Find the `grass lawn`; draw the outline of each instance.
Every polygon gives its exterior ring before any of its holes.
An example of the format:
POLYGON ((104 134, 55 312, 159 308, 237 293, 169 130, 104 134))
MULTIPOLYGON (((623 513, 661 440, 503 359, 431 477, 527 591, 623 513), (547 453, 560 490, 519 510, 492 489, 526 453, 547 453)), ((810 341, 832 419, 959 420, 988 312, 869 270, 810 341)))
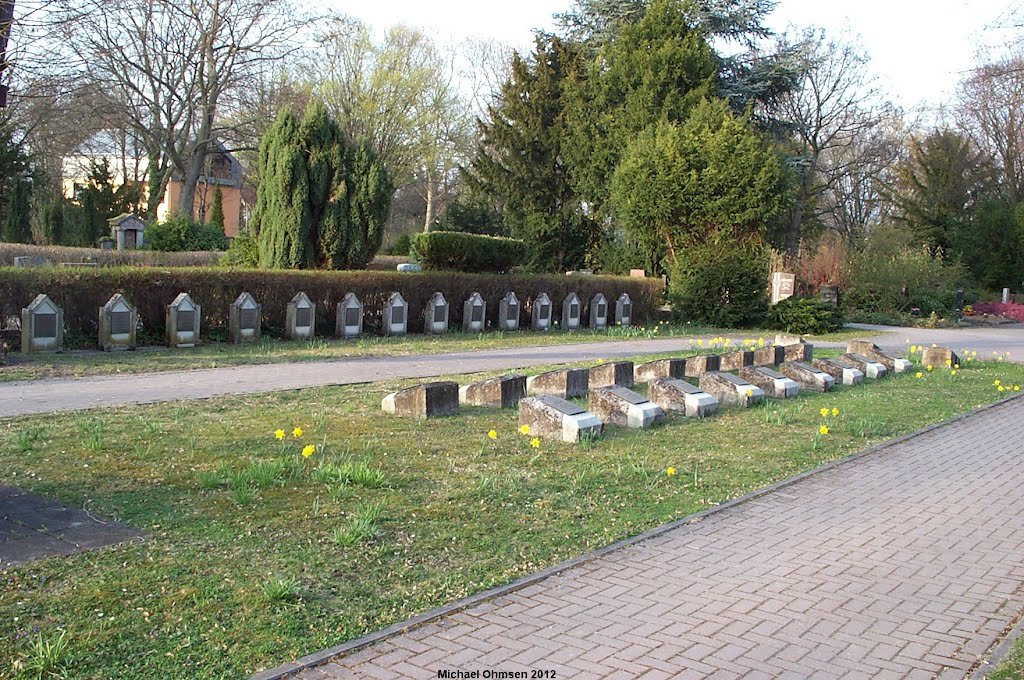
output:
MULTIPOLYGON (((735 338, 774 338, 775 331, 759 330, 727 331, 689 326, 666 326, 655 332, 654 327, 613 328, 606 331, 582 330, 574 333, 521 331, 513 333, 493 332, 478 334, 452 333, 441 336, 411 335, 400 337, 366 337, 358 340, 318 339, 311 341, 288 341, 266 338, 255 344, 237 345, 213 343, 192 349, 144 348, 134 352, 75 351, 58 354, 23 355, 13 352, 9 357, 7 366, 0 366, 0 382, 49 378, 210 368, 227 366, 325 360, 360 356, 425 354, 591 342, 658 338, 728 336, 735 338)), ((879 334, 855 329, 849 329, 823 336, 807 336, 812 341, 842 341, 879 334)))
POLYGON ((240 677, 387 626, 422 611, 515 578, 715 504, 999 398, 992 381, 1024 385, 1024 366, 974 361, 953 376, 946 370, 894 377, 875 383, 746 410, 727 408, 706 421, 671 417, 665 426, 645 433, 612 428, 603 439, 575 446, 544 442, 537 448, 517 428, 517 412, 467 407, 460 416, 419 422, 382 416, 380 397, 405 383, 361 385, 1 420, 0 459, 5 482, 147 530, 147 540, 0 571, 0 677, 31 656, 32 642, 64 638, 71 677, 159 678, 240 677), (829 435, 817 436, 823 407, 839 409, 839 416, 828 416, 829 435), (316 450, 308 459, 299 452, 309 444, 316 450))
POLYGON ((988 680, 1019 680, 1024 677, 1024 637, 1020 637, 1015 642, 1010 653, 1004 661, 988 674, 988 680))

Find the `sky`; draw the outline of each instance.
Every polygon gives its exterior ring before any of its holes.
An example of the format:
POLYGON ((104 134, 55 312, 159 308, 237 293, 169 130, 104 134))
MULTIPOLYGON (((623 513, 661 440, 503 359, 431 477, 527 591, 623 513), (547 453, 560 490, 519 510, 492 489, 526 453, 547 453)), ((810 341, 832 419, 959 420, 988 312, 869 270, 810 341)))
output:
MULTIPOLYGON (((999 28, 1013 25, 1012 16, 1024 17, 1024 0, 859 0, 853 3, 837 0, 780 0, 767 24, 775 31, 784 32, 787 28, 822 27, 831 35, 852 37, 870 57, 870 70, 893 102, 907 110, 922 108, 933 110, 951 97, 962 74, 974 65, 979 48, 999 49, 1012 40, 1024 37, 1024 28, 999 28)), ((522 50, 530 50, 534 29, 554 29, 553 14, 567 10, 571 0, 439 0, 431 3, 418 0, 329 0, 333 9, 362 20, 381 31, 399 22, 429 30, 439 42, 459 42, 468 38, 491 38, 522 50)))

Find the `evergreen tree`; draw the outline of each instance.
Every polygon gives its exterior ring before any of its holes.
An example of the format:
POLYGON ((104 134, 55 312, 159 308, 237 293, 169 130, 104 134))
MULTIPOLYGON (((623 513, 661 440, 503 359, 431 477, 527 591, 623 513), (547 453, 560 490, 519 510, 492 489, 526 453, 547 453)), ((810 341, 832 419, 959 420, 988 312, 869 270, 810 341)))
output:
POLYGON ((210 215, 208 223, 210 226, 217 227, 223 232, 225 228, 225 221, 223 207, 223 196, 220 184, 216 184, 214 192, 210 215))
POLYGON ((283 110, 261 142, 259 155, 261 180, 250 228, 258 242, 260 267, 285 268, 315 267, 336 269, 365 266, 380 246, 393 188, 387 174, 371 150, 364 146, 349 147, 340 126, 328 114, 322 103, 310 105, 300 125, 288 109, 283 110))
POLYGON ((664 259, 674 265, 687 246, 700 242, 712 230, 727 228, 743 233, 761 236, 772 221, 786 209, 789 197, 787 178, 778 155, 745 118, 733 116, 725 100, 712 100, 699 103, 682 125, 663 121, 647 128, 627 147, 612 179, 610 199, 613 214, 628 236, 647 254, 649 267, 658 272, 664 259))
POLYGON ((21 145, 15 142, 9 131, 4 130, 0 132, 0 235, 5 242, 31 243, 29 200, 31 195, 33 174, 28 157, 21 145))
POLYGON ((562 271, 584 265, 586 253, 598 230, 595 224, 583 212, 580 199, 572 187, 563 147, 565 134, 564 87, 570 75, 578 66, 578 54, 572 46, 555 37, 537 37, 533 54, 527 60, 517 53, 513 58, 510 78, 502 87, 497 103, 489 107, 489 122, 480 124, 481 139, 469 169, 469 179, 475 188, 498 200, 503 206, 504 219, 514 236, 527 242, 532 248, 531 270, 562 271))
POLYGON ((565 145, 565 156, 571 168, 574 186, 598 215, 606 217, 610 181, 624 149, 643 130, 659 121, 676 123, 684 121, 695 104, 718 93, 716 56, 689 13, 690 5, 673 0, 653 0, 640 20, 621 28, 618 38, 604 47, 582 77, 573 79, 567 89, 568 129, 565 145))
POLYGON ((80 245, 88 245, 95 246, 98 239, 110 235, 109 219, 123 214, 136 212, 138 203, 141 199, 141 189, 128 183, 117 185, 108 159, 90 161, 86 183, 76 190, 75 200, 83 209, 83 218, 86 223, 83 227, 83 232, 79 237, 80 245))

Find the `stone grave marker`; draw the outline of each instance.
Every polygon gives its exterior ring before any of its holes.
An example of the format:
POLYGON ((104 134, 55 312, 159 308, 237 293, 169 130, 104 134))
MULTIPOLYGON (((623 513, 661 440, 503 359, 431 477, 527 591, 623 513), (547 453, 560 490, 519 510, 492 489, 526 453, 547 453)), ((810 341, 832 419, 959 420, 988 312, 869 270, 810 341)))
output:
POLYGON ((486 305, 484 300, 478 292, 473 292, 463 304, 463 332, 481 332, 485 329, 486 321, 486 305))
POLYGON ((408 304, 399 292, 394 292, 387 300, 384 305, 382 311, 382 331, 385 336, 396 336, 405 335, 407 331, 408 317, 408 304))
POLYGON ((922 364, 927 367, 929 365, 935 368, 944 367, 952 367, 960 364, 960 360, 957 354, 953 350, 943 347, 926 347, 922 353, 922 364))
POLYGON ((817 368, 831 375, 837 383, 847 386, 861 385, 864 380, 864 373, 859 369, 853 365, 839 359, 829 359, 822 358, 813 360, 812 365, 817 368))
POLYGON ((35 256, 17 256, 13 258, 14 266, 19 268, 34 267, 41 267, 50 263, 42 256, 37 255, 35 256))
POLYGON ((531 434, 537 437, 572 443, 578 442, 582 437, 598 437, 603 431, 603 424, 601 420, 581 407, 556 396, 546 395, 525 398, 519 402, 519 425, 528 425, 531 434))
POLYGON ((562 369, 527 377, 527 392, 531 395, 544 395, 557 396, 565 399, 586 396, 589 388, 589 371, 585 369, 562 369))
POLYGON ((835 307, 839 306, 840 298, 839 286, 823 284, 819 286, 819 301, 825 304, 831 305, 835 307))
POLYGON ((600 330, 607 327, 608 317, 608 305, 606 299, 603 294, 599 293, 592 298, 590 303, 589 324, 590 328, 600 330))
POLYGON ((681 378, 685 377, 685 373, 686 359, 680 358, 672 358, 651 361, 634 366, 634 383, 647 383, 660 378, 681 378))
POLYGON ((44 294, 39 294, 21 313, 21 330, 22 352, 26 354, 38 352, 62 352, 64 335, 64 315, 63 310, 44 294))
POLYGON ((125 213, 108 220, 111 232, 111 239, 116 242, 117 250, 133 250, 143 245, 143 238, 146 224, 137 216, 125 213))
POLYGON ((897 358, 889 355, 884 352, 876 345, 868 341, 858 340, 848 341, 847 352, 861 355, 873 360, 884 365, 888 371, 896 373, 901 373, 909 371, 912 366, 911 362, 905 359, 897 358))
POLYGON ((848 353, 840 356, 840 360, 848 364, 861 371, 867 379, 878 379, 886 376, 887 372, 887 367, 874 359, 855 353, 848 353))
POLYGON ((229 339, 231 343, 236 344, 259 341, 261 335, 262 315, 262 306, 258 304, 252 295, 243 291, 229 307, 229 339))
POLYGON ((293 340, 303 340, 315 337, 315 307, 308 297, 304 292, 298 292, 286 306, 286 318, 285 333, 287 338, 293 340))
POLYGON ((510 291, 501 299, 499 306, 499 329, 506 331, 515 331, 519 330, 520 324, 520 315, 521 307, 519 301, 514 292, 510 291))
POLYGON ((118 293, 113 295, 103 307, 99 308, 99 334, 98 345, 103 351, 126 350, 134 350, 136 346, 136 334, 138 319, 137 310, 129 304, 122 294, 118 293))
POLYGON ((638 429, 645 429, 665 422, 665 412, 642 395, 620 386, 595 388, 590 390, 588 398, 588 410, 595 415, 603 422, 613 424, 617 426, 638 429))
POLYGON ((754 352, 750 350, 739 350, 719 355, 719 370, 724 371, 735 372, 745 367, 754 365, 754 352))
POLYGON ((614 323, 618 326, 630 326, 632 322, 632 303, 628 294, 624 292, 616 300, 614 312, 614 323))
POLYGON ((803 362, 784 362, 779 367, 779 373, 796 382, 802 390, 822 393, 831 391, 835 384, 835 378, 825 371, 803 362))
POLYGON ((182 292, 167 306, 166 327, 167 341, 169 346, 175 348, 187 348, 194 347, 199 344, 201 317, 201 307, 191 299, 187 293, 182 292))
POLYGON ((733 374, 725 372, 713 371, 700 375, 699 387, 705 392, 713 396, 722 404, 735 404, 745 407, 750 407, 762 402, 765 397, 764 392, 760 388, 733 374))
POLYGON ((446 333, 448 328, 449 306, 441 292, 435 292, 427 302, 424 312, 424 329, 427 334, 441 334, 446 333))
POLYGON ((720 357, 715 354, 703 354, 694 356, 687 357, 685 367, 685 377, 692 378, 698 378, 705 373, 720 370, 720 357))
POLYGON ((582 308, 579 298, 575 292, 570 292, 563 301, 562 310, 562 326, 563 330, 572 331, 576 330, 581 326, 582 308))
POLYGON ((385 396, 381 403, 383 411, 388 414, 400 416, 408 416, 422 419, 457 414, 459 409, 459 387, 457 383, 450 381, 438 381, 410 387, 385 396))
POLYGON ((753 350, 754 354, 753 365, 758 366, 774 366, 780 364, 785 361, 785 351, 782 346, 774 345, 762 347, 753 350))
POLYGON ((795 286, 795 276, 793 273, 781 272, 773 272, 771 283, 772 287, 771 304, 776 304, 782 300, 790 297, 794 294, 795 286))
POLYGON ((525 376, 516 374, 496 377, 473 384, 461 386, 459 390, 459 401, 463 404, 501 408, 513 408, 526 396, 527 388, 527 380, 525 376))
POLYGON ((783 361, 791 361, 808 362, 812 361, 813 355, 813 345, 805 342, 798 336, 780 334, 776 336, 774 345, 782 347, 783 361))
POLYGON ((541 293, 533 302, 531 317, 531 329, 537 331, 547 331, 551 329, 553 310, 553 306, 549 297, 546 293, 541 293))
POLYGON ((719 402, 715 397, 683 380, 675 378, 658 378, 650 383, 648 387, 648 396, 650 400, 667 412, 675 412, 691 417, 706 417, 717 411, 719 402))
POLYGON ((601 387, 618 386, 629 388, 634 385, 634 363, 629 361, 606 362, 595 366, 589 370, 589 388, 592 389, 601 387))
POLYGON ((363 331, 363 305, 354 293, 348 292, 337 306, 336 315, 335 336, 342 338, 359 338, 363 331))
POLYGON ((766 367, 757 367, 751 366, 741 369, 740 377, 761 388, 764 393, 770 398, 777 399, 793 398, 799 395, 799 387, 798 383, 782 374, 766 367))

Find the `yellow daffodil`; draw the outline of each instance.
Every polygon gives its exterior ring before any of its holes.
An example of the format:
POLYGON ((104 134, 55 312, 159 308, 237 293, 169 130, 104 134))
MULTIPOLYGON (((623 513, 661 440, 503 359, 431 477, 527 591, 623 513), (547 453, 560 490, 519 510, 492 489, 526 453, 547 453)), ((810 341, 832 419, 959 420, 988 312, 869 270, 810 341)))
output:
POLYGON ((957 374, 957 370, 955 369, 951 371, 951 375, 954 376, 957 374))
POLYGON ((820 409, 820 414, 823 418, 828 416, 829 414, 829 409, 827 408, 824 408, 820 409))
POLYGON ((1015 385, 1013 389, 1014 389, 1015 392, 1020 391, 1020 387, 1019 385, 1015 385))
POLYGON ((910 349, 910 353, 912 354, 916 353, 917 348, 915 345, 911 345, 910 349))
POLYGON ((935 348, 937 347, 937 344, 936 343, 932 343, 932 347, 935 348))
POLYGON ((918 370, 915 377, 920 379, 921 378, 923 377, 923 373, 919 371, 918 370))
POLYGON ((933 370, 933 366, 931 365, 929 365, 926 367, 929 372, 933 370))
POLYGON ((285 437, 285 431, 282 429, 277 429, 274 434, 275 438, 279 440, 283 440, 285 437))
POLYGON ((997 379, 992 383, 996 386, 999 386, 1001 383, 1001 381, 997 379))
POLYGON ((1000 392, 1004 392, 1005 390, 1005 388, 1004 387, 1000 385, 998 388, 999 393, 1000 392))
POLYGON ((300 427, 295 427, 292 432, 293 437, 297 438, 301 438, 303 435, 303 429, 300 427))
POLYGON ((829 429, 827 426, 823 425, 819 427, 819 434, 822 435, 828 435, 829 433, 829 429))
POLYGON ((539 439, 540 438, 533 438, 530 443, 533 448, 540 448, 541 443, 539 439))
POLYGON ((832 416, 835 417, 839 415, 840 411, 838 407, 834 407, 831 412, 832 416))
POLYGON ((698 339, 697 342, 698 346, 703 346, 703 341, 702 339, 698 339))
POLYGON ((677 474, 676 468, 672 467, 668 467, 665 472, 669 476, 673 476, 677 474))
POLYGON ((529 425, 525 424, 524 424, 520 426, 520 432, 525 435, 527 435, 530 433, 530 429, 529 425))
POLYGON ((317 448, 311 444, 304 447, 301 452, 304 457, 308 458, 314 454, 317 448))
POLYGON ((976 350, 971 352, 972 357, 976 357, 977 356, 977 352, 976 350))
POLYGON ((951 366, 952 362, 951 359, 947 359, 945 362, 947 366, 951 366))
POLYGON ((488 437, 493 440, 496 440, 498 435, 496 431, 492 429, 487 434, 488 437))
POLYGON ((765 345, 765 341, 763 337, 760 337, 757 342, 759 347, 764 347, 765 345))
POLYGON ((958 370, 959 368, 960 370, 960 364, 958 363, 954 365, 953 368, 958 370))
POLYGON ((753 395, 753 391, 749 389, 745 393, 747 397, 752 397, 753 395))

